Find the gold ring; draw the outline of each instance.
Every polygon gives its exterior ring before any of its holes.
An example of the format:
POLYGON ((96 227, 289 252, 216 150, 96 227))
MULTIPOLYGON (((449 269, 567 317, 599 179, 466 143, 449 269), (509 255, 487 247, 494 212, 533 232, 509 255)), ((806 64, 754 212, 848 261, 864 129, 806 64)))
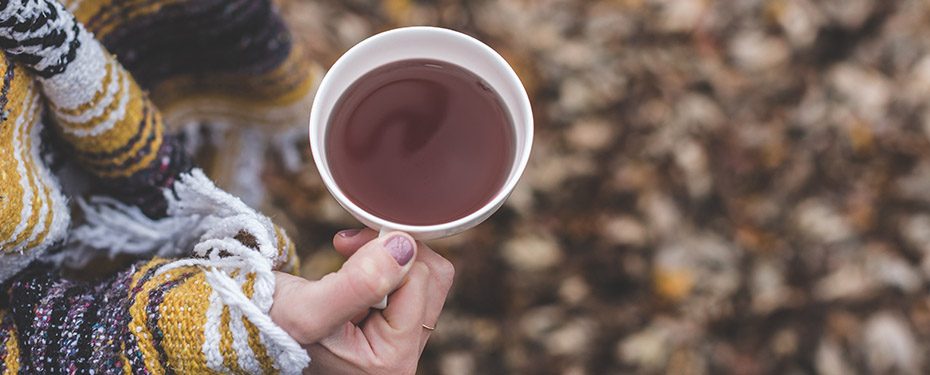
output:
POLYGON ((435 327, 432 327, 425 324, 421 324, 422 328, 423 328, 429 331, 434 331, 435 329, 435 327))

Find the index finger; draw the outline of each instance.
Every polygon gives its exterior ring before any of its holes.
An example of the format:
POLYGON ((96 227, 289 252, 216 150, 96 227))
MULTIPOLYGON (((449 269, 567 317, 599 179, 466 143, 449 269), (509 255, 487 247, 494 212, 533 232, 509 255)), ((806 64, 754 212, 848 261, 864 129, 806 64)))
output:
POLYGON ((361 229, 350 229, 341 231, 336 234, 332 240, 335 250, 344 256, 349 257, 365 244, 378 237, 378 232, 367 228, 361 229))

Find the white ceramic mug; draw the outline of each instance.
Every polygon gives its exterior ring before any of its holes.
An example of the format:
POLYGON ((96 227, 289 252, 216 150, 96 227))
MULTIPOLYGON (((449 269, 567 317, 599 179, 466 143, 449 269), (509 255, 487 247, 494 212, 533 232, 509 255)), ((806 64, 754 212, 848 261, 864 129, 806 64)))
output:
POLYGON ((527 93, 517 75, 504 59, 490 47, 470 36, 451 30, 434 27, 417 26, 394 29, 372 36, 357 44, 340 57, 325 75, 316 94, 312 107, 309 127, 312 156, 325 186, 340 204, 366 226, 384 233, 391 231, 405 231, 420 241, 452 235, 473 227, 485 220, 501 206, 514 188, 524 170, 529 158, 533 139, 533 117, 527 93), (497 92, 511 117, 516 142, 514 155, 508 177, 500 189, 489 202, 479 209, 455 221, 426 225, 408 225, 392 222, 364 210, 348 198, 334 180, 328 164, 325 138, 330 116, 341 95, 358 79, 367 73, 386 64, 408 59, 432 59, 459 65, 479 76, 497 92))

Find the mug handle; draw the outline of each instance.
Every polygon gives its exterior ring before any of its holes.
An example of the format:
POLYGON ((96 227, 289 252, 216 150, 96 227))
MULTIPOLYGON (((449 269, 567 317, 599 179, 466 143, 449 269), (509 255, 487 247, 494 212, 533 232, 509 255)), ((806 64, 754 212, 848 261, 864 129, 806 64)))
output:
MULTIPOLYGON (((372 309, 382 310, 386 308, 388 304, 388 297, 393 291, 383 297, 381 301, 371 306, 372 309)), ((392 230, 386 227, 382 226, 379 232, 378 238, 385 236, 388 233, 392 231, 392 230)))

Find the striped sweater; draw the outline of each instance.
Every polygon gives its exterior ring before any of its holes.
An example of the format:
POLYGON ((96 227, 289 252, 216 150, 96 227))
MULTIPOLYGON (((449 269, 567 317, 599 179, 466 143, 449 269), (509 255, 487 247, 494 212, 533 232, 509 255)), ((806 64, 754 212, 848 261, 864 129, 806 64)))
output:
POLYGON ((0 166, 0 373, 299 373, 309 361, 305 351, 268 318, 274 287, 273 270, 293 271, 296 267, 295 249, 283 231, 267 218, 219 188, 194 164, 174 132, 189 123, 209 122, 265 128, 284 127, 304 121, 315 78, 308 63, 269 0, 0 0, 0 166), (61 276, 56 261, 86 259, 89 251, 101 254, 129 253, 144 259, 109 278, 93 282, 72 280, 61 276), (85 200, 72 196, 47 163, 50 156, 76 164, 87 173, 87 183, 108 195, 85 200), (82 212, 73 223, 70 213, 82 212))

